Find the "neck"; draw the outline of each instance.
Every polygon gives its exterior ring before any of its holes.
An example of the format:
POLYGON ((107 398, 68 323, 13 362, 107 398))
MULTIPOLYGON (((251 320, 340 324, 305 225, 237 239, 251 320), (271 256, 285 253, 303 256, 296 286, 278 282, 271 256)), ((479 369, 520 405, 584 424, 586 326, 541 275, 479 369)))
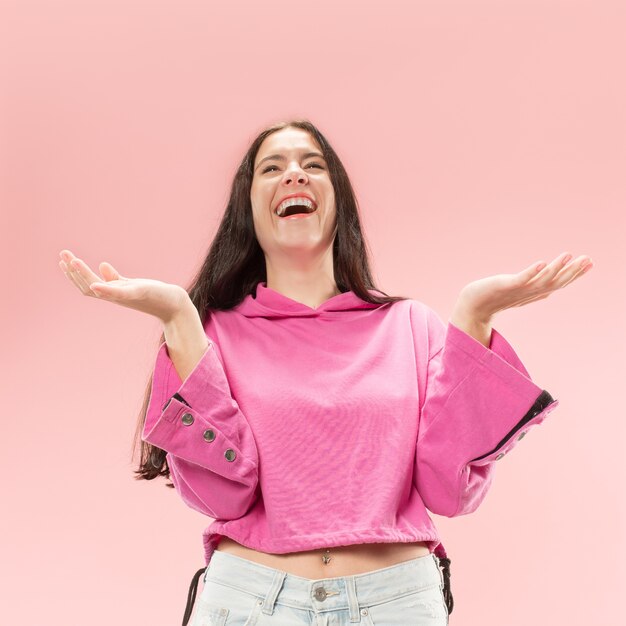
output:
POLYGON ((336 284, 332 273, 291 271, 272 272, 268 266, 266 285, 270 288, 294 300, 315 308, 330 298, 341 293, 336 284))

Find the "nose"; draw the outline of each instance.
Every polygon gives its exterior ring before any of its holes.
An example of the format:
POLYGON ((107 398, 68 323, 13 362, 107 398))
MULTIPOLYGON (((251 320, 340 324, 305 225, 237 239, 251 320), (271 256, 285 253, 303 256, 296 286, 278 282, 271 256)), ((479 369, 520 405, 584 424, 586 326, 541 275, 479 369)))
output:
POLYGON ((291 184, 292 181, 297 178, 298 183, 303 183, 308 180, 307 176, 303 169, 298 165, 293 162, 286 168, 283 180, 283 184, 291 184))

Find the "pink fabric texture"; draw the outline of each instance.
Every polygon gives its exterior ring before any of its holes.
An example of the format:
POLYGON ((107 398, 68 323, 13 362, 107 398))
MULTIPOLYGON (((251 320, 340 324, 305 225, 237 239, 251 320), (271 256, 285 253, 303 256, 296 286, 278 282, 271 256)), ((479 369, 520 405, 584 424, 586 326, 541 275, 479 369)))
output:
POLYGON ((534 383, 512 347, 494 327, 489 349, 416 299, 381 305, 368 303, 350 291, 331 297, 315 309, 296 301, 259 282, 254 293, 230 311, 210 311, 204 327, 211 344, 184 382, 177 374, 164 342, 156 354, 151 395, 142 439, 166 451, 172 481, 185 504, 213 519, 202 535, 206 565, 223 535, 249 547, 274 554, 361 543, 425 541, 439 557, 446 553, 429 512, 450 517, 473 513, 484 499, 493 480, 496 462, 509 453, 532 427, 541 423, 559 402, 534 383))

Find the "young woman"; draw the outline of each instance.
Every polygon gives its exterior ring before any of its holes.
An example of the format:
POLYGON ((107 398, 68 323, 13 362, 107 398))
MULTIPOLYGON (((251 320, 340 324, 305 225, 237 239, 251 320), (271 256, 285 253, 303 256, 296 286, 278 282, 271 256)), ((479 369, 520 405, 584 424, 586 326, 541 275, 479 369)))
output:
MULTIPOLYGON (((152 279, 124 277, 108 263, 100 263, 101 277, 68 250, 61 251, 61 268, 83 294, 151 314, 164 323, 139 425, 142 439, 139 478, 169 477, 187 505, 214 519, 203 534, 205 565, 194 574, 182 624, 189 623, 200 575, 204 582, 192 625, 315 624, 392 626, 447 624, 453 605, 448 558, 427 510, 449 517, 472 513, 487 496, 496 463, 557 406, 559 401, 534 383, 510 344, 491 325, 496 312, 542 299, 576 279, 592 266, 590 257, 561 254, 550 263, 534 263, 516 274, 501 274, 474 281, 461 290, 447 325, 429 306, 410 298, 389 296, 374 287, 353 189, 342 163, 322 133, 308 121, 297 120, 272 126, 257 135, 235 174, 228 205, 204 263, 188 289, 152 279)), ((406 181, 387 179, 401 198, 412 194, 406 181)))

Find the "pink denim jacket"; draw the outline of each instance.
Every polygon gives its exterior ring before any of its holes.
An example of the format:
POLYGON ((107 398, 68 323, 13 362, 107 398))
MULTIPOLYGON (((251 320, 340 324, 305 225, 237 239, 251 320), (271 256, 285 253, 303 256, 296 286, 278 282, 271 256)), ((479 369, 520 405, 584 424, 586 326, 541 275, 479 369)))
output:
POLYGON ((559 403, 532 380, 510 344, 493 328, 489 349, 415 299, 380 305, 367 303, 350 291, 332 297, 314 309, 261 284, 237 306, 227 311, 211 311, 204 326, 210 345, 190 375, 181 382, 163 342, 156 356, 151 395, 142 439, 166 451, 172 481, 185 504, 213 519, 202 535, 206 565, 223 535, 246 546, 269 553, 284 553, 360 543, 426 541, 431 552, 445 557, 445 550, 429 513, 450 517, 472 513, 482 503, 494 478, 496 462, 512 451, 533 426, 540 424, 559 403))

